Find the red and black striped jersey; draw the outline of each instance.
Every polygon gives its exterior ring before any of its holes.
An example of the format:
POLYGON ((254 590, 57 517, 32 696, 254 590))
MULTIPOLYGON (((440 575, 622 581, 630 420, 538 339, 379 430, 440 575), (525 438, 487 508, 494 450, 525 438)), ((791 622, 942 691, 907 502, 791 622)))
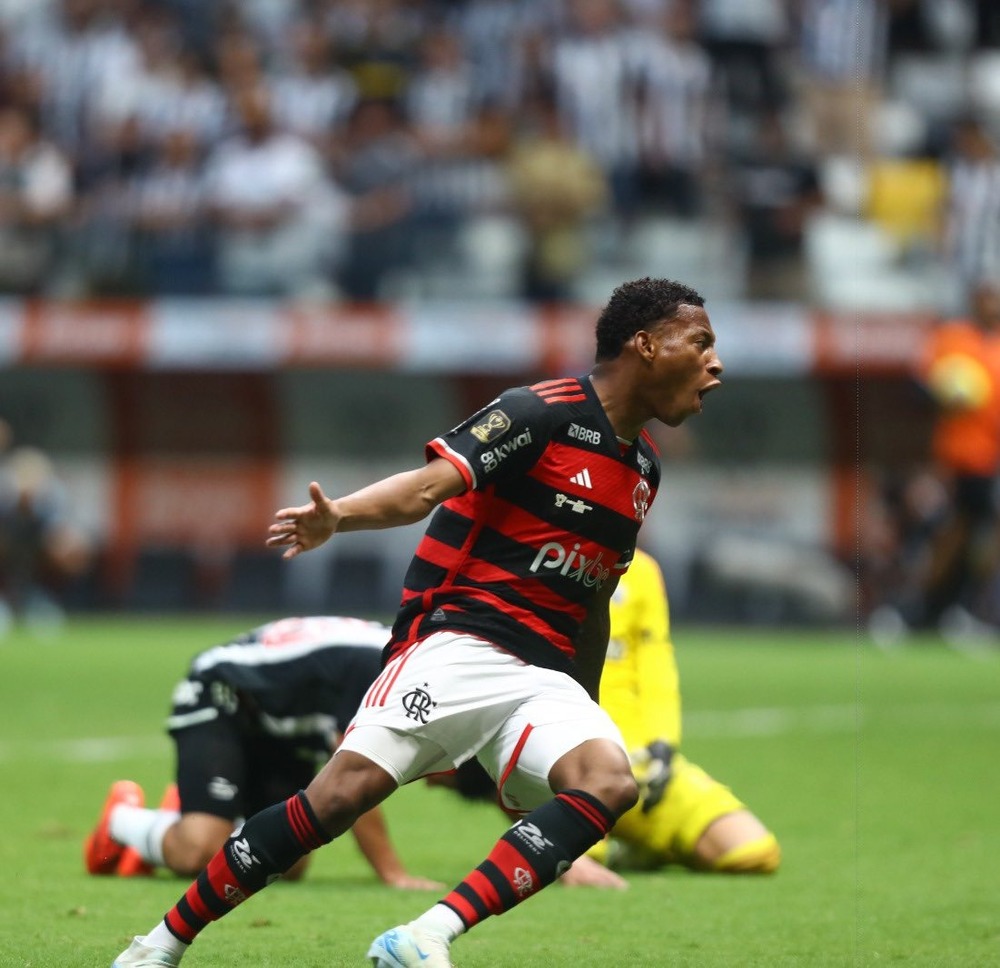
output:
POLYGON ((601 585, 629 567, 641 522, 659 486, 660 469, 656 450, 645 432, 630 445, 619 442, 588 377, 555 380, 508 390, 472 417, 426 446, 427 459, 446 458, 464 475, 468 490, 442 504, 433 515, 406 574, 401 605, 386 656, 391 656, 411 642, 443 629, 468 632, 493 642, 528 662, 575 674, 575 637, 601 585))

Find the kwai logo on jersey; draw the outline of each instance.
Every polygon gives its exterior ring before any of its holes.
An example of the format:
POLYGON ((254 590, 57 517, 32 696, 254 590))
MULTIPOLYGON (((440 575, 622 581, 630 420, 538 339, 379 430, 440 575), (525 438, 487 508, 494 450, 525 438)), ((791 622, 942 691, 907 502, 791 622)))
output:
POLYGON ((601 442, 601 432, 590 428, 582 427, 574 423, 570 423, 567 433, 570 438, 577 439, 581 441, 599 446, 601 442))
POLYGON ((510 418, 501 410, 497 409, 489 412, 484 420, 472 426, 469 430, 476 439, 485 444, 500 437, 510 429, 511 425, 510 418))
POLYGON ((489 473, 496 469, 503 460, 516 451, 532 442, 531 430, 526 430, 510 440, 491 449, 480 456, 484 472, 489 473))
POLYGON ((559 542, 547 542, 538 551, 529 569, 533 573, 538 573, 540 569, 553 570, 570 579, 582 583, 586 588, 595 587, 600 588, 610 575, 610 569, 603 564, 603 552, 599 552, 595 558, 588 558, 580 552, 580 544, 575 544, 570 552, 559 542))
POLYGON ((651 488, 645 479, 641 479, 634 489, 632 495, 635 519, 641 523, 647 513, 651 496, 651 488))

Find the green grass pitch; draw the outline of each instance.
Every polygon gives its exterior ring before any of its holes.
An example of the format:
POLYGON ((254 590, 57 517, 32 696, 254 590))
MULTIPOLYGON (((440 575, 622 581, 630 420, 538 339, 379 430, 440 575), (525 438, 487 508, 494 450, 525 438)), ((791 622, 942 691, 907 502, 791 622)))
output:
MULTIPOLYGON (((514 911, 485 923, 456 944, 452 953, 459 968, 622 968, 626 966, 963 966, 1000 965, 1000 652, 957 653, 929 640, 886 654, 852 633, 679 629, 676 634, 684 689, 687 755, 734 789, 776 831, 784 850, 784 866, 774 878, 729 878, 672 871, 631 876, 627 893, 553 887, 514 911)), ((188 884, 165 876, 131 881, 85 875, 80 843, 94 821, 111 780, 131 776, 155 799, 172 773, 171 748, 161 728, 171 689, 193 653, 253 624, 251 619, 233 618, 78 618, 53 641, 35 641, 19 633, 0 642, 0 960, 1 968, 105 968, 133 934, 148 930, 188 884)), ((373 935, 422 911, 437 895, 396 892, 376 884, 349 837, 319 852, 306 882, 276 885, 207 930, 185 960, 187 968, 253 965, 257 968, 333 968, 365 965, 364 953, 373 935)), ((503 818, 487 806, 464 804, 446 792, 413 785, 387 801, 386 816, 409 869, 453 884, 481 859, 504 827, 503 818)))

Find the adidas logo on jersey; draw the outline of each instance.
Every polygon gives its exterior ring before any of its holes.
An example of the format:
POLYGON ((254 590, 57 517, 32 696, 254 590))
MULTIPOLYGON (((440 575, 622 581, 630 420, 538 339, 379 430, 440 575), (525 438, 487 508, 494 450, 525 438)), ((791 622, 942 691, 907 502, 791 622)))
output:
POLYGON ((583 470, 569 478, 570 482, 582 487, 589 489, 593 488, 588 468, 584 468, 583 470))

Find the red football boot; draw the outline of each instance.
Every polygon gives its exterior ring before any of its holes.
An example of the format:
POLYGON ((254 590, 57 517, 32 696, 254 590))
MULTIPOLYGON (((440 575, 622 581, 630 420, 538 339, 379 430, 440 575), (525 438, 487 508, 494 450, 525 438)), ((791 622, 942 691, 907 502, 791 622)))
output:
POLYGON ((91 834, 85 840, 83 853, 86 867, 89 873, 103 875, 115 873, 125 847, 112 839, 109 831, 111 811, 117 806, 123 804, 131 806, 142 807, 145 799, 142 788, 131 780, 119 780, 112 784, 107 797, 98 823, 91 834))

